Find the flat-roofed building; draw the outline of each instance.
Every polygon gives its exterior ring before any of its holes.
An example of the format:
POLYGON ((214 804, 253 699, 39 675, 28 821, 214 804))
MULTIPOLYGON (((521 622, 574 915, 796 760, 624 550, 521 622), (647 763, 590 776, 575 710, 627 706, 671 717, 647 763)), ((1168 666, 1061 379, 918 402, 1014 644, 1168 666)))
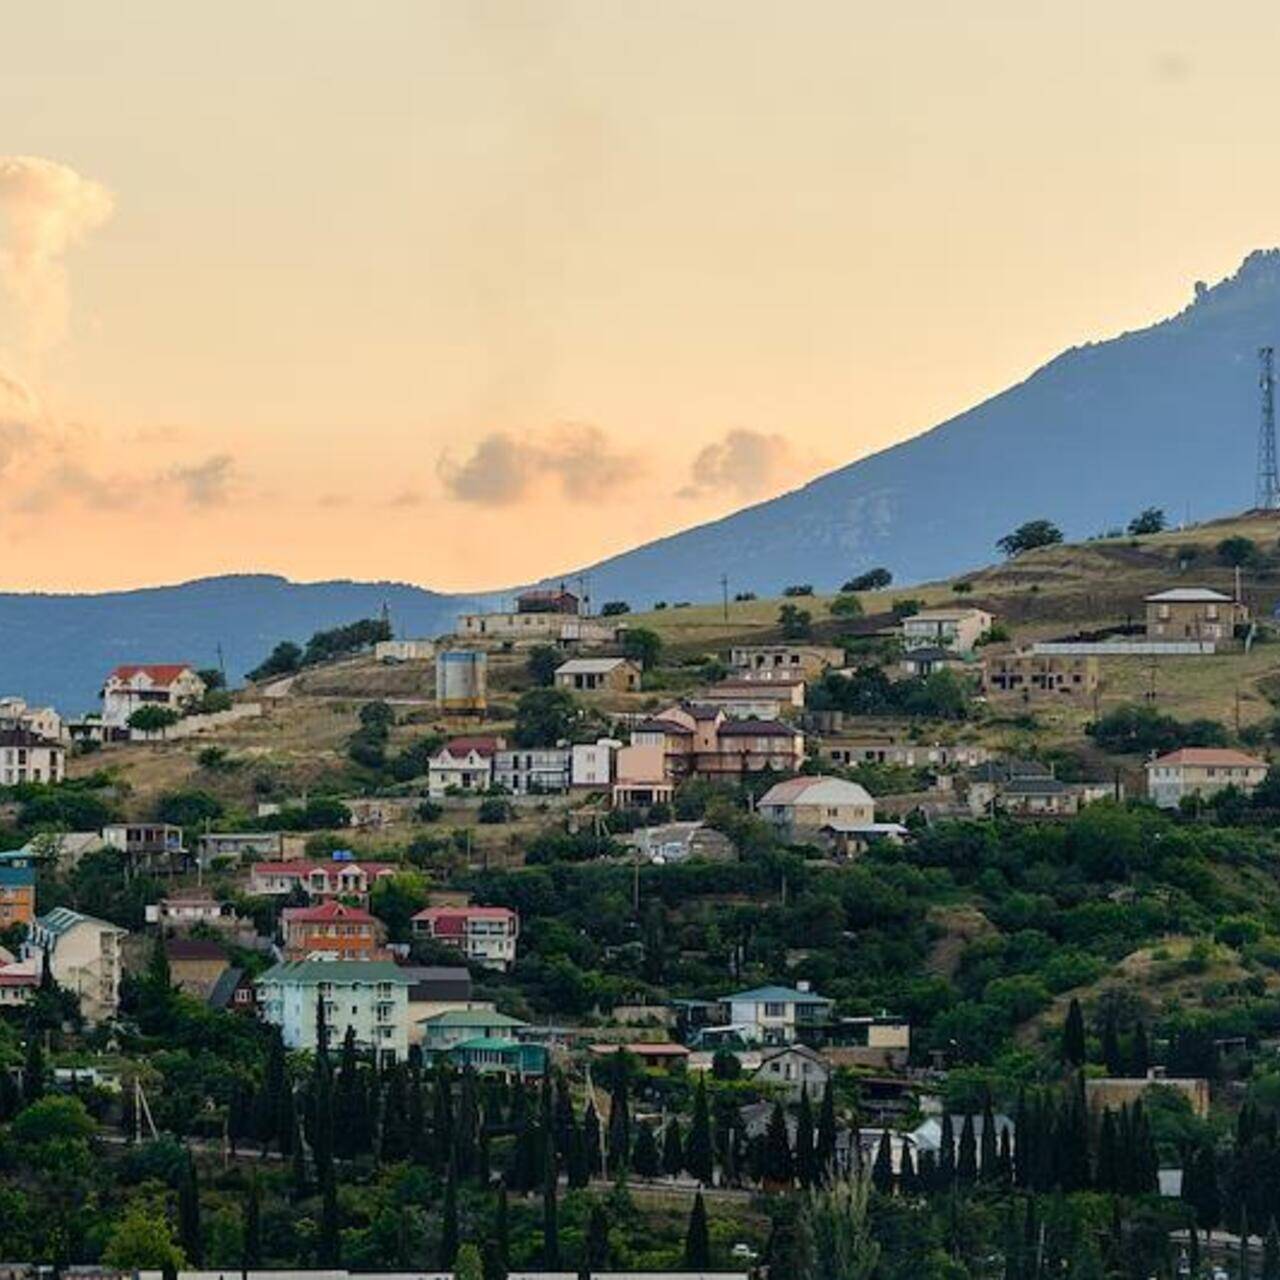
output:
POLYGON ((985 660, 984 691, 988 698, 999 700, 1011 699, 1026 702, 1091 699, 1099 688, 1099 661, 1096 656, 1064 654, 1040 654, 1027 650, 1013 653, 987 656, 985 660))
POLYGON ((946 649, 963 654, 972 652, 979 640, 990 631, 994 620, 993 615, 977 607, 926 609, 903 619, 901 627, 904 646, 908 649, 929 646, 946 649))
POLYGON ((753 680, 781 678, 786 679, 811 679, 821 675, 826 669, 845 665, 845 651, 842 647, 799 643, 732 645, 730 652, 730 666, 739 678, 753 680))

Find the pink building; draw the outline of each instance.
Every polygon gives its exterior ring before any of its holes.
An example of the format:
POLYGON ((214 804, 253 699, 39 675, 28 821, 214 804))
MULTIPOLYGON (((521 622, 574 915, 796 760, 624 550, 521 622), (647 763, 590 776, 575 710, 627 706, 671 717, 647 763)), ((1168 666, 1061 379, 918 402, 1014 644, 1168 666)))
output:
POLYGON ((303 859, 294 861, 254 863, 251 869, 250 894, 265 896, 282 896, 299 887, 313 899, 349 898, 365 901, 376 880, 395 874, 399 867, 394 863, 337 859, 326 862, 313 862, 303 859))
POLYGON ((467 958, 488 968, 509 969, 516 958, 516 942, 519 932, 519 916, 515 911, 504 907, 466 905, 428 907, 413 916, 412 925, 415 934, 460 949, 467 958))

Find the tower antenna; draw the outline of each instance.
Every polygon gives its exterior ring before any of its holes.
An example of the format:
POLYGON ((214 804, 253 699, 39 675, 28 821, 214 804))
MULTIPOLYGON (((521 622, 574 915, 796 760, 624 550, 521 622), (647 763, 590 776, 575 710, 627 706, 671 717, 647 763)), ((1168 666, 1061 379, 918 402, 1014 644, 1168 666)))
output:
POLYGON ((1278 478, 1275 421, 1275 383, 1273 362, 1274 350, 1271 346, 1259 347, 1261 402, 1261 418, 1259 432, 1255 506, 1262 510, 1274 510, 1280 507, 1280 476, 1278 478))

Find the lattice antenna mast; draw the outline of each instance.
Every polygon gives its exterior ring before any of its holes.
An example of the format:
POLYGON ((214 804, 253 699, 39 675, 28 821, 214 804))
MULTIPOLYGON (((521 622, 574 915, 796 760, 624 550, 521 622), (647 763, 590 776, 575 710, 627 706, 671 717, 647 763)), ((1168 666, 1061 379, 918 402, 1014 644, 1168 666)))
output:
POLYGON ((1278 477, 1275 420, 1275 407, 1274 350, 1270 345, 1259 348, 1261 404, 1256 485, 1256 507, 1263 510, 1274 510, 1280 507, 1280 475, 1278 477))

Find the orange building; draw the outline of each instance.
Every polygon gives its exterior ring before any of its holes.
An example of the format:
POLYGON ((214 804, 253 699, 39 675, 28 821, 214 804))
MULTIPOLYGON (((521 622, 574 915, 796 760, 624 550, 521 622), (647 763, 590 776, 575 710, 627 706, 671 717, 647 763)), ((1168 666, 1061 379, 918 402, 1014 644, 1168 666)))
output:
POLYGON ((339 959, 350 960, 385 959, 380 943, 380 924, 374 916, 361 908, 333 901, 315 907, 286 908, 282 915, 287 960, 302 960, 318 952, 327 953, 339 959))
POLYGON ((35 869, 31 858, 18 851, 3 856, 0 860, 0 929, 6 929, 12 926, 29 924, 35 916, 35 869))

